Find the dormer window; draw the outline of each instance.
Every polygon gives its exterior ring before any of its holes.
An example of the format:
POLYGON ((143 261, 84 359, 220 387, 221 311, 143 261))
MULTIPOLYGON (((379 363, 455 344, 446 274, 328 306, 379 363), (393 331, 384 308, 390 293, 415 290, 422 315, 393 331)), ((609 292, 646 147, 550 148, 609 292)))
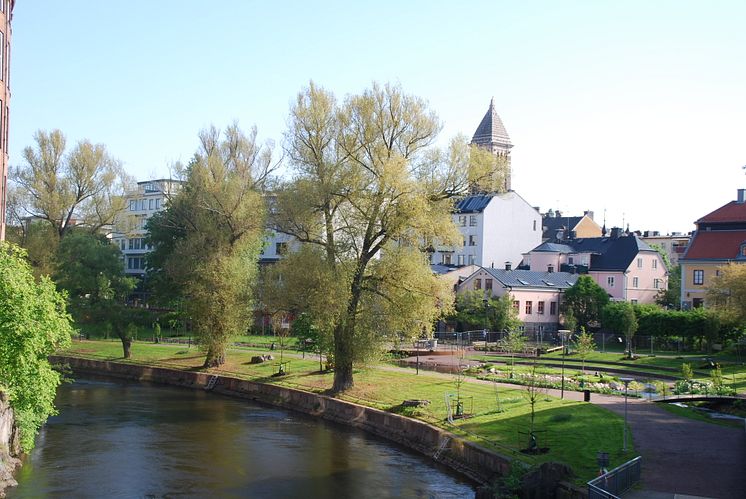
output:
POLYGON ((742 244, 741 242, 739 254, 742 258, 745 257, 746 257, 746 242, 743 242, 742 244))

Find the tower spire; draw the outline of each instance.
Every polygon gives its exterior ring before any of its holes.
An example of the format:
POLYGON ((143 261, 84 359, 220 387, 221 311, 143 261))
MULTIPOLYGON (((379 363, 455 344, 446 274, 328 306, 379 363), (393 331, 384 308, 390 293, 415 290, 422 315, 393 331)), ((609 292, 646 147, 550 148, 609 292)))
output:
POLYGON ((488 150, 497 156, 501 156, 505 158, 508 164, 508 171, 505 180, 504 190, 511 190, 511 180, 510 151, 513 146, 504 125, 495 108, 493 95, 490 101, 489 107, 487 111, 476 130, 472 138, 471 144, 484 148, 488 150))

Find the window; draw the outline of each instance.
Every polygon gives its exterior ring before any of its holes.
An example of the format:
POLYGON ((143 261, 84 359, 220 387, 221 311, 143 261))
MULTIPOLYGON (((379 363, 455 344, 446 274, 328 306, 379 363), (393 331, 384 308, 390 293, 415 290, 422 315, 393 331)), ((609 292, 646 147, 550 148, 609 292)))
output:
POLYGON ((520 307, 520 301, 516 300, 515 299, 512 303, 513 308, 516 313, 519 311, 520 307))
POLYGON ((128 260, 128 266, 127 268, 131 270, 140 270, 145 269, 145 259, 141 257, 129 257, 128 260))
POLYGON ((657 259, 653 259, 652 262, 652 267, 653 269, 657 269, 657 259))
POLYGON ((556 315, 557 313, 557 302, 550 302, 550 315, 556 315))
POLYGON ((655 289, 659 289, 661 284, 660 279, 656 279, 658 278, 654 279, 654 287, 655 289))
POLYGON ((276 245, 275 250, 277 255, 281 256, 286 254, 287 250, 287 243, 285 242, 277 242, 276 245))
POLYGON ((469 226, 473 227, 477 226, 477 218, 475 215, 471 215, 469 218, 469 226))
POLYGON ((476 290, 480 290, 481 288, 481 279, 477 278, 474 282, 474 289, 476 290))
POLYGON ((135 200, 130 200, 129 205, 130 212, 131 211, 136 211, 137 207, 137 201, 135 200))
POLYGON ((740 249, 741 250, 740 252, 741 256, 746 256, 746 244, 743 244, 740 249))
POLYGON ((533 222, 533 231, 536 231, 537 229, 537 222, 535 219, 533 222))
POLYGON ((475 255, 469 255, 468 261, 470 265, 474 265, 475 263, 475 255))
POLYGON ((632 299, 631 302, 631 304, 636 305, 638 302, 638 300, 636 299, 632 299))
POLYGON ((141 199, 140 202, 140 209, 141 211, 145 211, 146 209, 146 201, 145 199, 141 199))
POLYGON ((575 264, 574 263, 574 258, 572 257, 568 257, 568 263, 571 265, 575 264))
POLYGON ((614 276, 608 276, 607 279, 607 285, 610 287, 614 287, 615 280, 614 276))
POLYGON ((544 306, 545 302, 543 301, 538 301, 537 304, 537 314, 543 315, 544 314, 545 304, 544 306))
POLYGON ((153 210, 154 208, 154 199, 149 199, 148 202, 148 208, 149 210, 153 210))
POLYGON ((2 112, 3 108, 2 100, 0 100, 0 149, 5 149, 3 148, 7 147, 7 143, 3 146, 2 139, 3 135, 2 131, 4 127, 2 112))
POLYGON ((463 266, 464 264, 464 255, 460 254, 458 255, 457 256, 457 265, 459 266, 463 266))
POLYGON ((465 227, 467 222, 467 216, 465 215, 460 215, 459 218, 459 225, 463 227, 465 227))
POLYGON ((452 255, 449 253, 446 253, 442 254, 442 264, 447 265, 451 265, 451 261, 452 255))
POLYGON ((469 246, 476 246, 476 236, 472 235, 469 235, 469 246))
POLYGON ((693 284, 696 285, 703 285, 704 281, 704 271, 702 270, 693 270, 693 284))
POLYGON ((528 315, 532 314, 532 300, 531 302, 530 300, 525 302, 525 311, 526 315, 528 315))
POLYGON ((639 285, 639 278, 637 277, 633 277, 632 283, 632 287, 637 288, 639 285))
POLYGON ((158 210, 160 209, 161 201, 160 197, 155 200, 155 209, 158 210))
POLYGON ((485 290, 490 290, 490 292, 493 288, 493 281, 491 278, 487 278, 486 280, 485 278, 485 290))
POLYGON ((692 304, 693 308, 700 308, 702 307, 704 303, 704 299, 702 298, 693 298, 692 304))
POLYGON ((638 257, 637 260, 637 266, 638 268, 642 268, 643 266, 643 259, 638 257))
POLYGON ((4 58, 5 52, 4 34, 0 31, 0 80, 4 80, 5 70, 5 62, 4 58))

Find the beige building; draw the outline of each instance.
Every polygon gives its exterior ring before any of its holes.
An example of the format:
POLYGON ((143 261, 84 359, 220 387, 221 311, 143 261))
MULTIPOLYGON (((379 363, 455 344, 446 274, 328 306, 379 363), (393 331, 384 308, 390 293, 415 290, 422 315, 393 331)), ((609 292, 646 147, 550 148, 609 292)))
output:
POLYGON ((708 287, 712 279, 717 276, 722 266, 731 263, 746 263, 746 189, 738 189, 736 200, 730 202, 696 221, 697 228, 686 252, 680 260, 682 274, 681 291, 681 309, 694 308, 704 306, 708 287))
POLYGON ((10 90, 9 77, 11 37, 11 27, 12 13, 15 0, 0 0, 0 128, 0 240, 5 240, 6 213, 8 160, 9 162, 8 147, 9 110, 10 90))

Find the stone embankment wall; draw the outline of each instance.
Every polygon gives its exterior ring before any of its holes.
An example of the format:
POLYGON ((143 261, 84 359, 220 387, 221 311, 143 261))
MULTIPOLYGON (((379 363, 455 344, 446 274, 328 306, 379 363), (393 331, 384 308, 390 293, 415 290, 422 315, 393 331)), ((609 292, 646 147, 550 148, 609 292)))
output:
MULTIPOLYGON (((474 443, 463 440, 451 433, 418 420, 322 395, 270 384, 258 383, 220 375, 212 390, 218 393, 252 400, 300 412, 358 428, 398 443, 426 455, 483 485, 492 484, 499 476, 506 475, 510 471, 511 460, 507 457, 488 450, 474 443)), ((159 383, 197 389, 205 388, 211 378, 210 374, 69 357, 50 357, 52 363, 68 363, 74 372, 104 375, 125 379, 159 383)), ((568 498, 585 497, 584 491, 566 483, 561 483, 555 491, 555 497, 568 498)))
POLYGON ((9 404, 6 394, 0 391, 0 497, 5 497, 4 492, 5 488, 13 486, 17 484, 13 477, 13 473, 15 469, 21 462, 16 458, 20 453, 18 433, 15 423, 14 413, 9 404))

